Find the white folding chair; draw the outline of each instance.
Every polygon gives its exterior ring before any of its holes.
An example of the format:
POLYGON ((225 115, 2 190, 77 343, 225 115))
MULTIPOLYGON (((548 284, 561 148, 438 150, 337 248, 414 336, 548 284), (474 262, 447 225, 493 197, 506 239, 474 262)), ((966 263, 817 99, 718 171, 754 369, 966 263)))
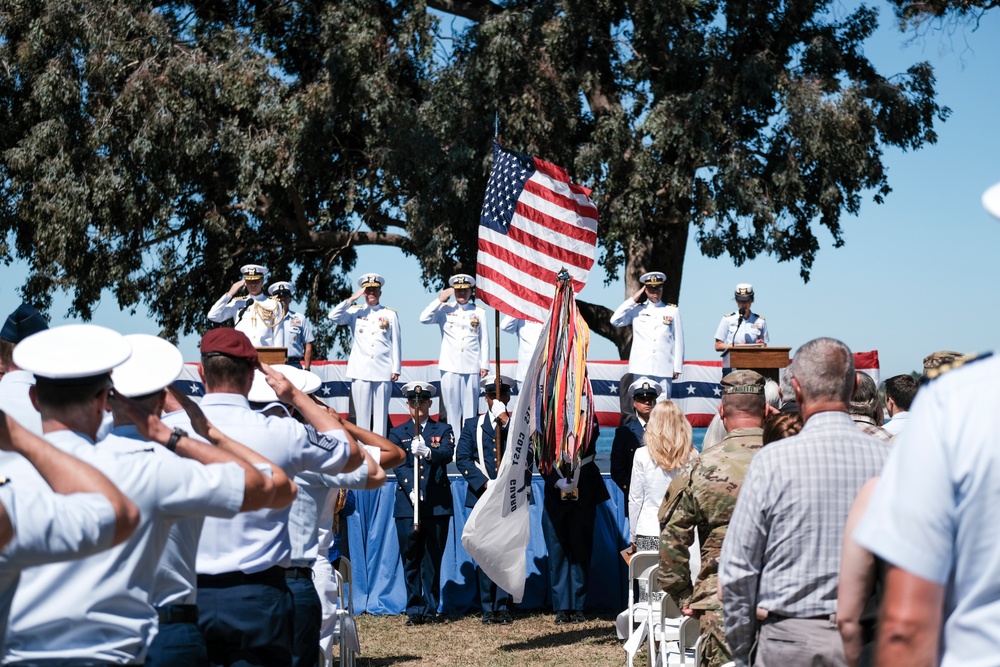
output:
MULTIPOLYGON (((680 620, 679 626, 676 630, 677 634, 677 641, 660 641, 656 667, 687 667, 700 664, 700 648, 702 640, 700 633, 700 622, 697 618, 683 616, 680 620)), ((661 628, 659 632, 660 636, 672 635, 674 631, 673 625, 661 628)), ((661 619, 661 624, 674 619, 668 619, 664 615, 661 619)))
POLYGON ((354 614, 353 601, 353 594, 350 563, 347 558, 341 557, 338 568, 334 573, 338 580, 338 608, 336 612, 338 619, 336 638, 339 645, 339 655, 340 667, 355 667, 355 656, 360 653, 360 646, 354 614))
POLYGON ((645 602, 638 602, 638 582, 648 577, 648 571, 650 567, 657 568, 659 561, 659 553, 655 551, 641 551, 633 554, 629 562, 628 577, 628 606, 627 610, 628 622, 625 649, 628 655, 628 667, 632 667, 635 654, 644 637, 634 636, 637 631, 644 633, 648 631, 647 621, 650 611, 649 605, 645 602))
MULTIPOLYGON (((655 593, 662 592, 657 576, 657 568, 653 567, 647 570, 645 574, 647 585, 649 608, 648 629, 648 651, 649 665, 655 665, 658 653, 657 646, 664 650, 667 644, 680 642, 681 630, 686 621, 696 621, 682 615, 680 610, 673 598, 668 595, 664 594, 657 605, 654 601, 655 593)), ((697 638, 696 630, 691 641, 692 647, 697 638)))

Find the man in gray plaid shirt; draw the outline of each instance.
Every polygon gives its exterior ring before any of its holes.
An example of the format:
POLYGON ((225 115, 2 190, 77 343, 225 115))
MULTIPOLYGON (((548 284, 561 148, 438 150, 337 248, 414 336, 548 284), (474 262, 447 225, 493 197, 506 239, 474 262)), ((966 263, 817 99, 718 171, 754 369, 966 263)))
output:
POLYGON ((870 478, 879 474, 890 446, 859 431, 847 413, 856 382, 852 351, 840 341, 820 337, 797 349, 791 368, 791 382, 805 424, 800 434, 765 446, 753 459, 741 490, 722 549, 719 578, 722 587, 725 631, 738 667, 811 664, 816 665, 846 665, 841 639, 834 620, 842 538, 847 515, 859 488, 870 478), (757 622, 757 608, 768 611, 765 620, 757 622))

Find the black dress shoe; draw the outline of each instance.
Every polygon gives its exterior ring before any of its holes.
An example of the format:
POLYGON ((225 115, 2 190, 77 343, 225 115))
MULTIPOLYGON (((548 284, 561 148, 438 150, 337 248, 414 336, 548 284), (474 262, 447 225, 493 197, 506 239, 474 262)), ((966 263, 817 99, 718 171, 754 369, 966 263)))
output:
POLYGON ((583 613, 583 612, 578 610, 573 612, 570 618, 569 622, 574 623, 579 623, 586 622, 586 618, 583 613))
POLYGON ((416 614, 409 615, 405 625, 408 626, 416 626, 424 624, 425 620, 424 616, 418 613, 414 613, 416 614))
POLYGON ((503 610, 494 613, 494 617, 493 622, 496 624, 506 625, 507 624, 511 624, 513 621, 511 614, 507 610, 503 610))
POLYGON ((497 622, 495 616, 493 612, 484 612, 482 618, 482 624, 492 624, 497 622))
POLYGON ((555 624, 566 624, 570 623, 570 613, 567 611, 557 611, 555 619, 555 624))

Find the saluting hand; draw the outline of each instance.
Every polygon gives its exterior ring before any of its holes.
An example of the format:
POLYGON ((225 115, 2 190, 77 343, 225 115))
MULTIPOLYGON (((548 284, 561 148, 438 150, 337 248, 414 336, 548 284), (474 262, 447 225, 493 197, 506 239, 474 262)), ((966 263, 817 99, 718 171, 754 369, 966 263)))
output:
POLYGON ((282 374, 276 371, 268 365, 264 363, 260 363, 260 368, 265 375, 267 384, 272 388, 279 399, 284 403, 292 404, 296 395, 299 390, 282 374))
POLYGON ((240 278, 240 280, 233 284, 231 288, 227 291, 230 297, 234 297, 245 284, 244 280, 240 278))
POLYGON ((124 413, 127 418, 133 423, 143 439, 161 444, 167 444, 172 434, 172 430, 163 423, 158 415, 153 414, 144 406, 130 398, 113 391, 108 399, 112 404, 124 413))
POLYGON ((454 293, 454 289, 450 287, 440 291, 438 298, 442 303, 446 303, 451 297, 454 293))
POLYGON ((365 292, 365 288, 360 288, 354 293, 349 297, 349 301, 353 302, 362 296, 365 292))

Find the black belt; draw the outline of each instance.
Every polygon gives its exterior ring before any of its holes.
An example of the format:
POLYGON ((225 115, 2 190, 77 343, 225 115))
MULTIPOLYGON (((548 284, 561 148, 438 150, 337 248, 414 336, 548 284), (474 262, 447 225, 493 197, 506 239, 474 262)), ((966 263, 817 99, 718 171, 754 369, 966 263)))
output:
POLYGON ((765 622, 777 622, 787 620, 821 620, 826 621, 836 624, 836 613, 800 617, 788 616, 769 611, 765 622))
POLYGON ((196 605, 188 605, 176 604, 156 607, 160 625, 182 623, 197 623, 198 619, 198 610, 196 605))
POLYGON ((288 362, 296 361, 300 361, 304 358, 300 356, 298 357, 288 357, 286 358, 288 362))
POLYGON ((198 587, 227 587, 246 584, 260 583, 265 584, 274 584, 284 581, 284 567, 274 566, 266 570, 254 573, 245 573, 241 571, 230 572, 213 575, 198 575, 198 587))
POLYGON ((309 567, 292 567, 285 569, 285 579, 306 579, 313 580, 313 570, 309 567))

